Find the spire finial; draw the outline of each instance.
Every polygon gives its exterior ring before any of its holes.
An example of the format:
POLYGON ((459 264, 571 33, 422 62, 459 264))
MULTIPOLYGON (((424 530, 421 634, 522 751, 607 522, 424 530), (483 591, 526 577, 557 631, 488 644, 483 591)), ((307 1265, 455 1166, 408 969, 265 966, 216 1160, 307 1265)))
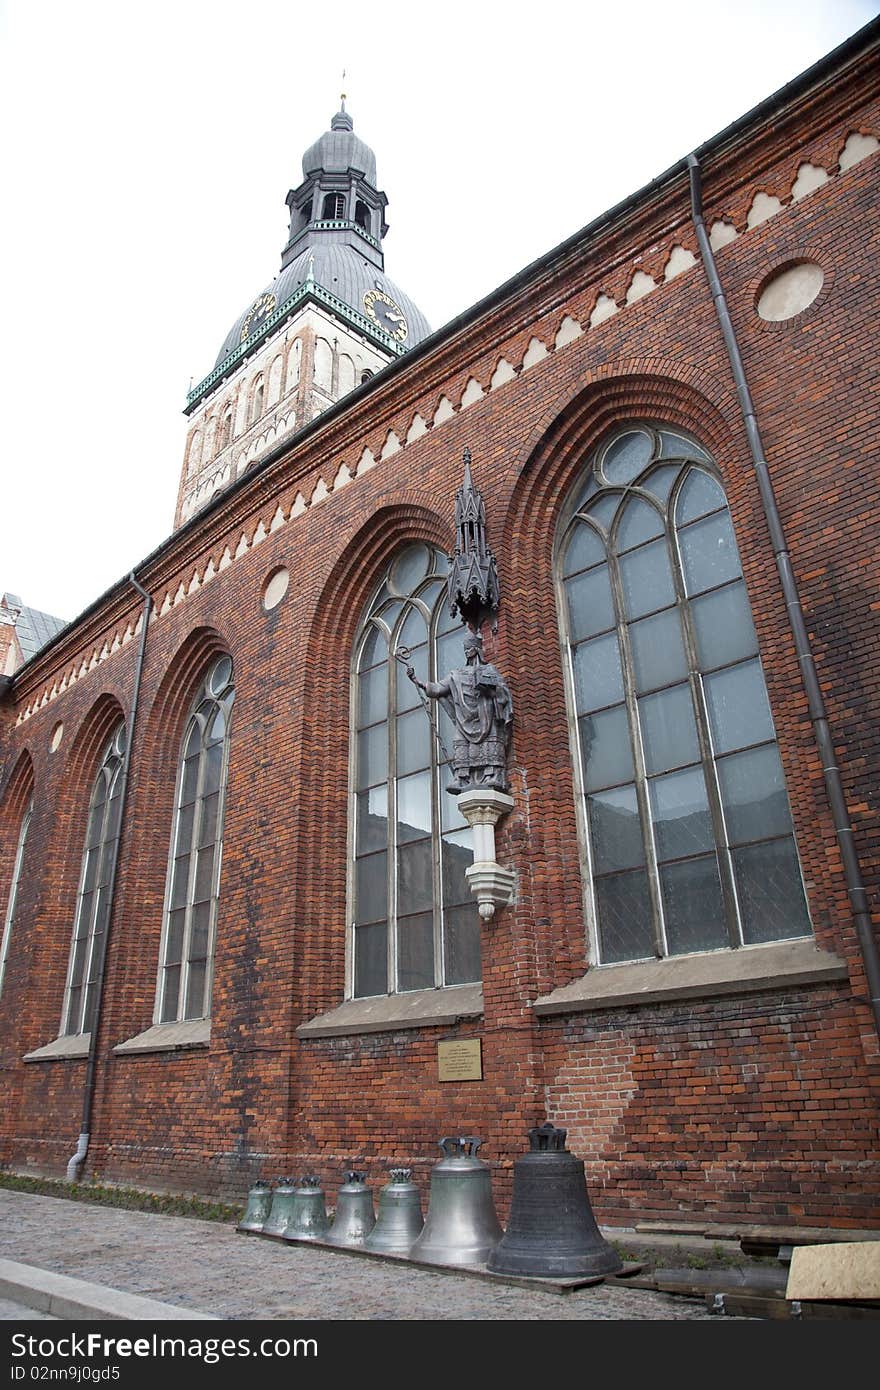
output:
POLYGON ((345 83, 346 71, 343 67, 342 74, 342 89, 340 97, 341 103, 341 110, 345 113, 345 104, 346 98, 345 83))

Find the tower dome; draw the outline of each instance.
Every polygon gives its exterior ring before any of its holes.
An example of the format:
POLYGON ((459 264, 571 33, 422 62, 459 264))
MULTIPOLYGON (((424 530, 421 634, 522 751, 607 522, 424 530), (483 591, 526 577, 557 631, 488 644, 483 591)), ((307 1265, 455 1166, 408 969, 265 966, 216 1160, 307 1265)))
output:
POLYGON ((430 327, 416 304, 385 274, 386 194, 377 187, 375 155, 354 132, 354 122, 343 106, 303 157, 303 181, 286 195, 291 223, 278 274, 239 313, 225 337, 212 371, 188 393, 186 411, 190 421, 176 521, 180 525, 246 469, 256 464, 279 439, 290 436, 430 334, 430 327))
POLYGON ((304 153, 302 163, 303 175, 305 179, 320 172, 345 172, 351 170, 360 174, 369 184, 376 185, 376 162, 374 153, 367 144, 354 134, 352 117, 344 110, 344 100, 342 109, 333 116, 329 130, 324 133, 304 153))
POLYGON ((345 110, 344 105, 333 117, 329 128, 306 150, 302 161, 304 181, 285 199, 290 210, 290 237, 282 254, 281 273, 242 310, 224 340, 215 363, 215 373, 228 361, 231 366, 256 339, 260 330, 285 318, 284 305, 293 309, 305 294, 315 294, 332 310, 348 318, 350 326, 372 338, 390 358, 398 355, 430 335, 429 322, 409 297, 385 276, 382 240, 388 229, 385 221, 386 195, 376 187, 376 161, 372 149, 354 133, 353 117, 345 110))

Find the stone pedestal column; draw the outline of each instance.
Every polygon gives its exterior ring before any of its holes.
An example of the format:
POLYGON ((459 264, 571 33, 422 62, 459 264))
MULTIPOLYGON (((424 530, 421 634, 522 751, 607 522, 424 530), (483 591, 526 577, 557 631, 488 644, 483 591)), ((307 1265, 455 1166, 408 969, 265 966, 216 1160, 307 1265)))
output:
POLYGON ((490 921, 497 907, 505 906, 513 900, 515 877, 514 871, 496 863, 495 827, 499 820, 514 807, 514 799, 505 793, 492 789, 476 789, 460 793, 457 806, 473 831, 474 863, 465 872, 471 891, 477 899, 479 914, 484 921, 490 921))

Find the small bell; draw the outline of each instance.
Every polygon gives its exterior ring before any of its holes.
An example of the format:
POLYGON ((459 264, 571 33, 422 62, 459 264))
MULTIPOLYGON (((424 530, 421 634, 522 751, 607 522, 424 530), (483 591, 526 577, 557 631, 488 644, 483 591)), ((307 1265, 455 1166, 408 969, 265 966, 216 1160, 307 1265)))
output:
POLYGON ((439 1146, 444 1156, 432 1170, 428 1216, 423 1230, 410 1251, 412 1261, 444 1265, 474 1265, 483 1263, 502 1236, 502 1230, 494 1208, 489 1167, 475 1155, 482 1141, 474 1136, 441 1139, 439 1146))
POLYGON ((375 1223, 372 1193, 365 1185, 365 1172, 347 1171, 345 1181, 338 1191, 335 1218, 326 1239, 329 1244, 357 1247, 363 1246, 375 1223))
POLYGON ((424 1225, 419 1190, 411 1180, 411 1169, 390 1169, 390 1181, 380 1190, 378 1214, 375 1225, 364 1242, 365 1249, 378 1253, 408 1256, 412 1246, 422 1230, 424 1225))
POLYGON ((294 1179, 290 1177, 282 1177, 279 1181, 272 1196, 270 1212, 262 1227, 262 1235, 281 1237, 285 1234, 289 1222, 293 1214, 293 1205, 295 1193, 295 1186, 294 1179))
POLYGON ((323 1241, 326 1237, 329 1223, 326 1211, 324 1193, 317 1176, 310 1175, 302 1178, 294 1189, 291 1216, 284 1234, 285 1239, 294 1240, 323 1241))
POLYGON ((250 1232, 262 1232, 271 1210, 273 1195, 271 1185, 259 1179, 249 1190, 246 1210, 236 1230, 250 1232))
POLYGON ((549 1123, 528 1132, 530 1152, 515 1160, 512 1202, 506 1234, 486 1262, 492 1272, 546 1278, 579 1278, 615 1273, 623 1267, 619 1256, 600 1234, 588 1199, 583 1162, 565 1148, 566 1132, 549 1123))

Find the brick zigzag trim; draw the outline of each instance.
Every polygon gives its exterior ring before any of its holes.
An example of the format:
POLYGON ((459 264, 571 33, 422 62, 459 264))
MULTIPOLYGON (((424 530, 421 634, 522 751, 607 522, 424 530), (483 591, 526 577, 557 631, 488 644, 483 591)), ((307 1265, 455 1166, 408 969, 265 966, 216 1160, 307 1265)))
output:
MULTIPOLYGON (((532 336, 517 368, 500 355, 485 387, 472 375, 468 378, 457 406, 443 393, 429 423, 417 410, 405 432, 389 429, 378 458, 365 446, 353 471, 342 461, 329 488, 322 475, 318 475, 308 498, 299 490, 287 514, 279 503, 269 523, 259 519, 250 537, 243 530, 234 551, 227 544, 216 566, 212 555, 202 574, 196 567, 186 585, 182 579, 173 595, 170 589, 155 604, 149 621, 155 622, 273 533, 414 442, 424 434, 545 360, 548 356, 582 337, 586 326, 566 313, 560 322, 551 345, 537 336, 532 336)), ((717 251, 771 219, 786 206, 799 201, 827 183, 837 173, 843 173, 880 149, 878 137, 856 130, 848 133, 835 170, 803 160, 800 164, 785 201, 759 190, 752 197, 743 232, 739 232, 731 219, 718 217, 710 228, 710 242, 717 251)), ((660 282, 640 269, 634 271, 622 305, 600 289, 585 329, 592 330, 611 317, 698 264, 691 250, 676 243, 669 252, 660 282)), ((62 680, 46 687, 17 717, 16 726, 26 721, 138 635, 143 619, 138 619, 72 664, 62 680)))

